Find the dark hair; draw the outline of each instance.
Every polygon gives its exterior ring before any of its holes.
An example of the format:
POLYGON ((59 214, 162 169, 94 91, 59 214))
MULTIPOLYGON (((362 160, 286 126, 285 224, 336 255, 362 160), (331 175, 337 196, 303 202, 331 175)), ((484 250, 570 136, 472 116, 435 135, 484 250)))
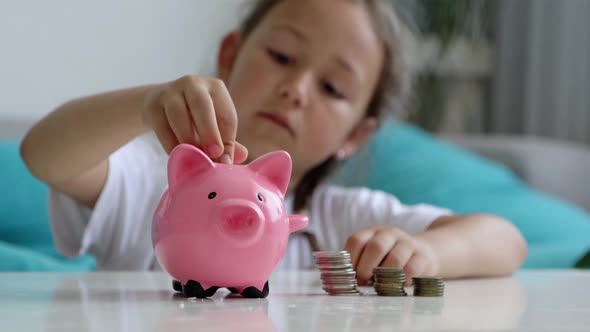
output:
MULTIPOLYGON (((400 47, 400 22, 391 4, 384 0, 349 0, 364 5, 373 20, 375 30, 382 42, 384 50, 384 63, 377 86, 368 105, 365 117, 373 117, 377 119, 379 124, 389 115, 397 113, 403 105, 409 89, 410 84, 408 75, 400 47)), ((298 211, 306 207, 311 194, 318 184, 329 175, 332 170, 338 165, 338 159, 330 157, 307 172, 302 178, 295 191, 294 210, 298 211)), ((276 4, 284 0, 254 0, 253 8, 245 18, 239 29, 245 38, 249 35, 276 4)))

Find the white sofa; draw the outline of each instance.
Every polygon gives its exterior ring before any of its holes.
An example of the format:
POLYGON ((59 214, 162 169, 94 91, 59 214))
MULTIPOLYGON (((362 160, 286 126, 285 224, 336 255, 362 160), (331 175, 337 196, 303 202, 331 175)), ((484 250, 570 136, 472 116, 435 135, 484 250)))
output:
POLYGON ((534 188, 573 203, 590 211, 590 186, 588 182, 590 178, 590 147, 580 144, 551 139, 536 137, 526 137, 514 135, 473 135, 443 135, 441 138, 477 153, 489 159, 497 161, 507 166, 518 176, 534 188))

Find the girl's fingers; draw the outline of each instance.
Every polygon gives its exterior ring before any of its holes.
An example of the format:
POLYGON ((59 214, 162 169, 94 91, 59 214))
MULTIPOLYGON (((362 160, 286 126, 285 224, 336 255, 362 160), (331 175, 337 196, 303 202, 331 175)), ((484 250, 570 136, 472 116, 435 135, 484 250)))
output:
POLYGON ((177 142, 182 143, 186 143, 195 145, 192 123, 187 107, 183 99, 179 97, 171 97, 166 100, 164 105, 164 111, 166 115, 167 121, 175 136, 176 136, 177 142))
POLYGON ((357 268, 357 278, 360 283, 366 283, 372 278, 373 272, 373 268, 380 265, 383 260, 393 247, 397 239, 393 233, 386 230, 379 230, 374 235, 366 244, 360 256, 357 268))
POLYGON ((153 126, 163 146, 168 153, 179 143, 185 143, 192 144, 200 148, 212 159, 224 163, 243 162, 247 159, 248 151, 244 146, 236 142, 237 128, 237 113, 230 95, 223 81, 216 79, 202 78, 194 76, 185 76, 160 89, 157 96, 148 103, 157 105, 158 109, 147 109, 146 118, 153 122, 153 126))
POLYGON ((412 256, 415 250, 414 246, 409 241, 405 240, 398 240, 389 252, 384 260, 381 265, 389 267, 396 267, 401 268, 405 267, 407 263, 412 256))
POLYGON ((174 147, 179 144, 175 134, 169 124, 164 110, 160 110, 152 112, 151 117, 151 121, 153 129, 160 142, 166 153, 170 154, 174 147))
MULTIPOLYGON (((201 141, 199 136, 196 130, 196 127, 191 122, 191 127, 193 134, 195 145, 196 146, 200 148, 202 147, 201 141)), ((202 150, 204 151, 203 148, 202 150)))
POLYGON ((348 238, 345 245, 344 250, 349 252, 350 254, 353 267, 356 270, 360 256, 366 243, 371 239, 375 232, 375 229, 365 229, 355 233, 348 238))
POLYGON ((189 84, 184 91, 184 98, 189 108, 189 112, 192 118, 192 121, 196 129, 202 148, 210 158, 215 159, 220 158, 224 150, 216 120, 214 104, 209 93, 203 86, 195 84, 189 84))
POLYGON ((234 158, 233 163, 238 164, 242 163, 247 159, 248 153, 248 152, 247 148, 240 143, 239 142, 235 142, 234 158))
MULTIPOLYGON (((216 119, 223 146, 223 154, 229 156, 229 162, 232 163, 234 159, 238 120, 237 119, 237 113, 231 97, 223 81, 219 80, 213 80, 209 90, 214 106, 216 119)), ((220 160, 224 162, 225 157, 220 160)))
POLYGON ((404 268, 404 272, 406 276, 406 283, 407 285, 411 284, 412 278, 418 276, 425 274, 426 270, 428 266, 428 260, 426 256, 421 254, 417 254, 415 253, 409 260, 404 268))

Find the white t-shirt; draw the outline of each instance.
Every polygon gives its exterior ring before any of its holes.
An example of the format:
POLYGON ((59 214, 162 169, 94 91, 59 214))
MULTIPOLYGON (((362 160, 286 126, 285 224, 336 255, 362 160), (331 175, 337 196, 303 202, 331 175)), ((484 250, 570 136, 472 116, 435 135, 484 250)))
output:
MULTIPOLYGON (((87 253, 96 257, 98 270, 140 270, 161 269, 155 258, 152 247, 151 232, 152 217, 162 192, 167 184, 167 155, 152 132, 131 141, 109 157, 109 171, 105 186, 93 210, 83 207, 65 194, 54 190, 50 190, 49 207, 50 223, 56 247, 63 255, 72 257, 87 253)), ((401 204, 398 199, 388 193, 361 188, 347 188, 329 185, 320 185, 313 193, 307 213, 310 221, 306 231, 315 235, 322 250, 342 250, 348 237, 357 231, 370 227, 382 225, 397 227, 411 234, 422 232, 439 216, 451 214, 449 210, 423 204, 408 206, 401 204)), ((313 268, 312 250, 307 238, 296 233, 290 236, 287 252, 280 265, 279 269, 300 269, 313 268)), ((289 195, 285 201, 288 214, 293 214, 293 197, 289 195)))

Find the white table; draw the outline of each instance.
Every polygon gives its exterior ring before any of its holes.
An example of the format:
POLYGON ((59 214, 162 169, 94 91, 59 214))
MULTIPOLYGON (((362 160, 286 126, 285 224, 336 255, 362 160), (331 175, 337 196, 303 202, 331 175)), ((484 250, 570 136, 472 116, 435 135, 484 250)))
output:
POLYGON ((441 298, 397 297, 377 297, 370 287, 360 287, 365 296, 328 296, 321 288, 318 271, 275 272, 270 280, 270 296, 265 299, 247 299, 231 295, 224 289, 219 291, 210 299, 185 299, 172 291, 170 278, 164 273, 141 272, 54 273, 0 273, 0 331, 370 331, 414 331, 445 330, 454 331, 503 330, 526 331, 590 331, 590 271, 568 270, 522 271, 511 277, 501 278, 446 281, 445 296, 441 298))

